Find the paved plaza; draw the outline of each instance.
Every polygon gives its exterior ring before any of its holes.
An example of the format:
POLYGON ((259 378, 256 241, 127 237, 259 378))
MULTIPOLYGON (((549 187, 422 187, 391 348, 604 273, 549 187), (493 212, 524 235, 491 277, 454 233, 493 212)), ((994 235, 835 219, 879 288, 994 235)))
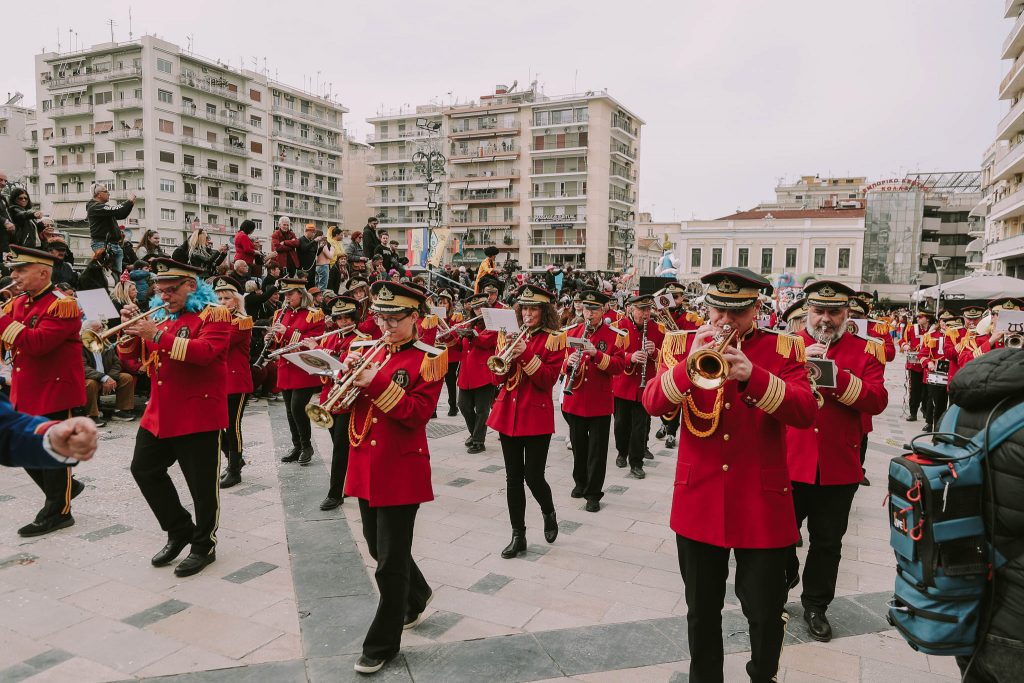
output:
MULTIPOLYGON (((378 598, 354 500, 327 514, 317 509, 326 492, 331 440, 326 430, 315 430, 317 455, 308 468, 277 461, 290 446, 282 403, 251 403, 244 421, 247 461, 242 484, 223 492, 216 562, 197 576, 178 580, 170 567, 152 568, 148 560, 166 541, 131 478, 129 466, 137 423, 105 426, 98 457, 76 469, 87 490, 74 502, 74 527, 37 539, 20 539, 14 530, 31 519, 41 503, 41 493, 21 469, 0 471, 0 681, 92 682, 167 678, 176 681, 342 681, 360 678, 351 670, 378 598)), ((462 444, 467 435, 462 417, 444 417, 447 405, 442 394, 441 416, 429 424, 436 500, 419 508, 414 555, 435 594, 425 622, 403 636, 403 652, 374 678, 384 681, 687 681, 686 615, 673 535, 668 526, 675 457, 652 437, 646 480, 634 480, 610 461, 603 510, 593 515, 571 497, 571 455, 565 446, 566 427, 560 418, 547 464, 562 532, 553 545, 543 540, 540 510, 530 498, 527 511, 527 557, 504 561, 498 554, 511 537, 504 497, 504 471, 496 435, 489 434, 486 453, 467 455, 462 444)), ((778 680, 788 683, 819 681, 958 681, 953 660, 914 653, 883 620, 894 574, 884 503, 887 461, 922 423, 903 422, 904 373, 900 359, 886 369, 891 406, 875 422, 868 455, 868 475, 874 485, 857 492, 835 600, 828 613, 836 635, 830 644, 813 643, 806 633, 796 592, 778 680)), ((749 647, 744 619, 730 586, 724 618, 727 681, 744 681, 749 647)), ((174 474, 179 490, 187 493, 181 476, 174 474)))

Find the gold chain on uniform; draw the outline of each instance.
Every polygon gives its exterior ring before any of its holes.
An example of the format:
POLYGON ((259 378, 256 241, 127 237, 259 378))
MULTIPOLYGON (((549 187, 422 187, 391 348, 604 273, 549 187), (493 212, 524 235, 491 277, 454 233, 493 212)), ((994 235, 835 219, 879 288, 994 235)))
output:
POLYGON ((360 446, 367 436, 372 424, 373 409, 373 405, 369 405, 363 426, 358 434, 354 431, 355 417, 355 412, 353 411, 348 427, 348 434, 350 442, 350 446, 356 448, 360 446))
POLYGON ((698 409, 690 394, 687 394, 685 402, 681 406, 681 414, 687 430, 693 435, 698 438, 707 438, 715 432, 719 424, 723 404, 724 388, 718 388, 716 396, 714 406, 711 412, 705 412, 698 409), (690 413, 692 412, 698 418, 712 421, 710 427, 706 430, 699 430, 692 424, 690 413))

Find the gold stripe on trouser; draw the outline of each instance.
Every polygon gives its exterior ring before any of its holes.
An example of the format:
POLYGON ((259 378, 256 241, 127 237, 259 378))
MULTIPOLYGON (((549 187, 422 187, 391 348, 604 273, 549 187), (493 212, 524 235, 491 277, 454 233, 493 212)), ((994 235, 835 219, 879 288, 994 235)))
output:
POLYGON ((215 549, 217 542, 216 532, 219 527, 220 507, 221 509, 220 488, 221 466, 223 458, 221 458, 221 442, 223 431, 217 431, 218 436, 217 445, 214 454, 217 468, 216 475, 213 480, 216 494, 216 510, 214 527, 211 533, 211 543, 212 541, 211 553, 215 549))
POLYGON ((238 407, 234 422, 235 426, 235 432, 237 444, 236 452, 241 454, 243 450, 243 441, 241 433, 241 421, 247 395, 246 393, 241 393, 238 407))
MULTIPOLYGON (((784 643, 787 632, 788 622, 790 618, 789 613, 784 609, 782 613, 781 617, 783 624, 783 636, 782 643, 780 647, 779 660, 781 663, 781 657, 783 653, 784 649, 784 643)), ((773 681, 777 681, 778 672, 770 679, 773 681)))
MULTIPOLYGON (((61 513, 63 515, 70 513, 72 484, 73 480, 71 467, 65 467, 66 481, 64 504, 61 513)), ((71 409, 68 409, 67 419, 71 417, 71 409)))

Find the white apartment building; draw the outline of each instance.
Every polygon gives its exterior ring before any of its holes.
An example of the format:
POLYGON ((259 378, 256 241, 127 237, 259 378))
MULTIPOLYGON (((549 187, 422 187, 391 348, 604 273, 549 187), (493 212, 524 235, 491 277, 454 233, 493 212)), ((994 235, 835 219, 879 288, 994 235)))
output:
POLYGON ((126 224, 136 241, 145 229, 159 230, 161 242, 169 248, 181 243, 196 223, 205 227, 218 245, 232 238, 242 220, 253 219, 267 250, 275 219, 286 214, 299 224, 310 222, 323 227, 340 222, 344 107, 326 98, 268 79, 264 74, 238 69, 191 53, 151 35, 132 42, 100 44, 74 53, 46 53, 35 56, 38 107, 35 128, 23 144, 29 156, 24 175, 40 190, 32 195, 72 236, 72 247, 79 253, 89 253, 83 220, 92 182, 110 183, 115 200, 134 192, 139 198, 126 224))
POLYGON ((25 154, 23 144, 31 135, 31 127, 34 123, 35 115, 34 109, 22 106, 19 103, 22 98, 20 93, 13 97, 6 103, 0 106, 0 170, 6 171, 10 180, 21 180, 24 171, 25 161, 25 154))
POLYGON ((342 155, 343 174, 342 185, 342 220, 340 225, 349 233, 360 229, 371 214, 371 210, 367 208, 371 195, 367 180, 370 169, 369 163, 374 150, 370 145, 356 140, 346 133, 345 139, 346 147, 342 155))
POLYGON ((776 209, 816 209, 840 207, 844 202, 849 203, 864 199, 864 189, 868 183, 866 177, 825 177, 805 175, 793 182, 787 182, 781 178, 775 189, 776 197, 775 202, 766 202, 759 204, 758 208, 767 210, 776 209))
POLYGON ((371 203, 391 237, 406 245, 408 230, 427 228, 427 198, 425 180, 411 160, 415 152, 437 149, 448 159, 439 196, 445 205, 442 225, 452 231, 449 255, 455 263, 474 264, 482 260, 486 246, 497 246, 509 258, 517 259, 524 268, 539 270, 550 264, 570 264, 590 270, 625 270, 635 243, 630 240, 636 215, 640 129, 644 122, 605 92, 595 92, 552 98, 539 93, 535 85, 521 92, 500 86, 477 102, 450 106, 424 105, 408 111, 388 112, 367 120, 376 128, 370 141, 377 150, 369 183, 374 193, 371 203))

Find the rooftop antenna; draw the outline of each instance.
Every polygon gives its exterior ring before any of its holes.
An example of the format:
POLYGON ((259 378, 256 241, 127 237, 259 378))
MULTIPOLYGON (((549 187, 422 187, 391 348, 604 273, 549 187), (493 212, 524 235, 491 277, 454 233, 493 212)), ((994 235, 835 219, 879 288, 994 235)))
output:
POLYGON ((129 21, 129 41, 133 40, 132 16, 131 5, 128 9, 129 21))
POLYGON ((118 23, 112 19, 108 19, 107 22, 110 27, 111 43, 115 42, 114 33, 114 28, 118 23))
POLYGON ((60 53, 61 49, 60 35, 61 31, 58 26, 57 31, 57 52, 60 53))
POLYGON ((187 44, 187 51, 191 54, 193 51, 193 34, 186 34, 187 44))
POLYGON ((574 83, 572 92, 574 93, 578 92, 577 91, 577 90, 578 69, 577 68, 574 72, 574 83))

